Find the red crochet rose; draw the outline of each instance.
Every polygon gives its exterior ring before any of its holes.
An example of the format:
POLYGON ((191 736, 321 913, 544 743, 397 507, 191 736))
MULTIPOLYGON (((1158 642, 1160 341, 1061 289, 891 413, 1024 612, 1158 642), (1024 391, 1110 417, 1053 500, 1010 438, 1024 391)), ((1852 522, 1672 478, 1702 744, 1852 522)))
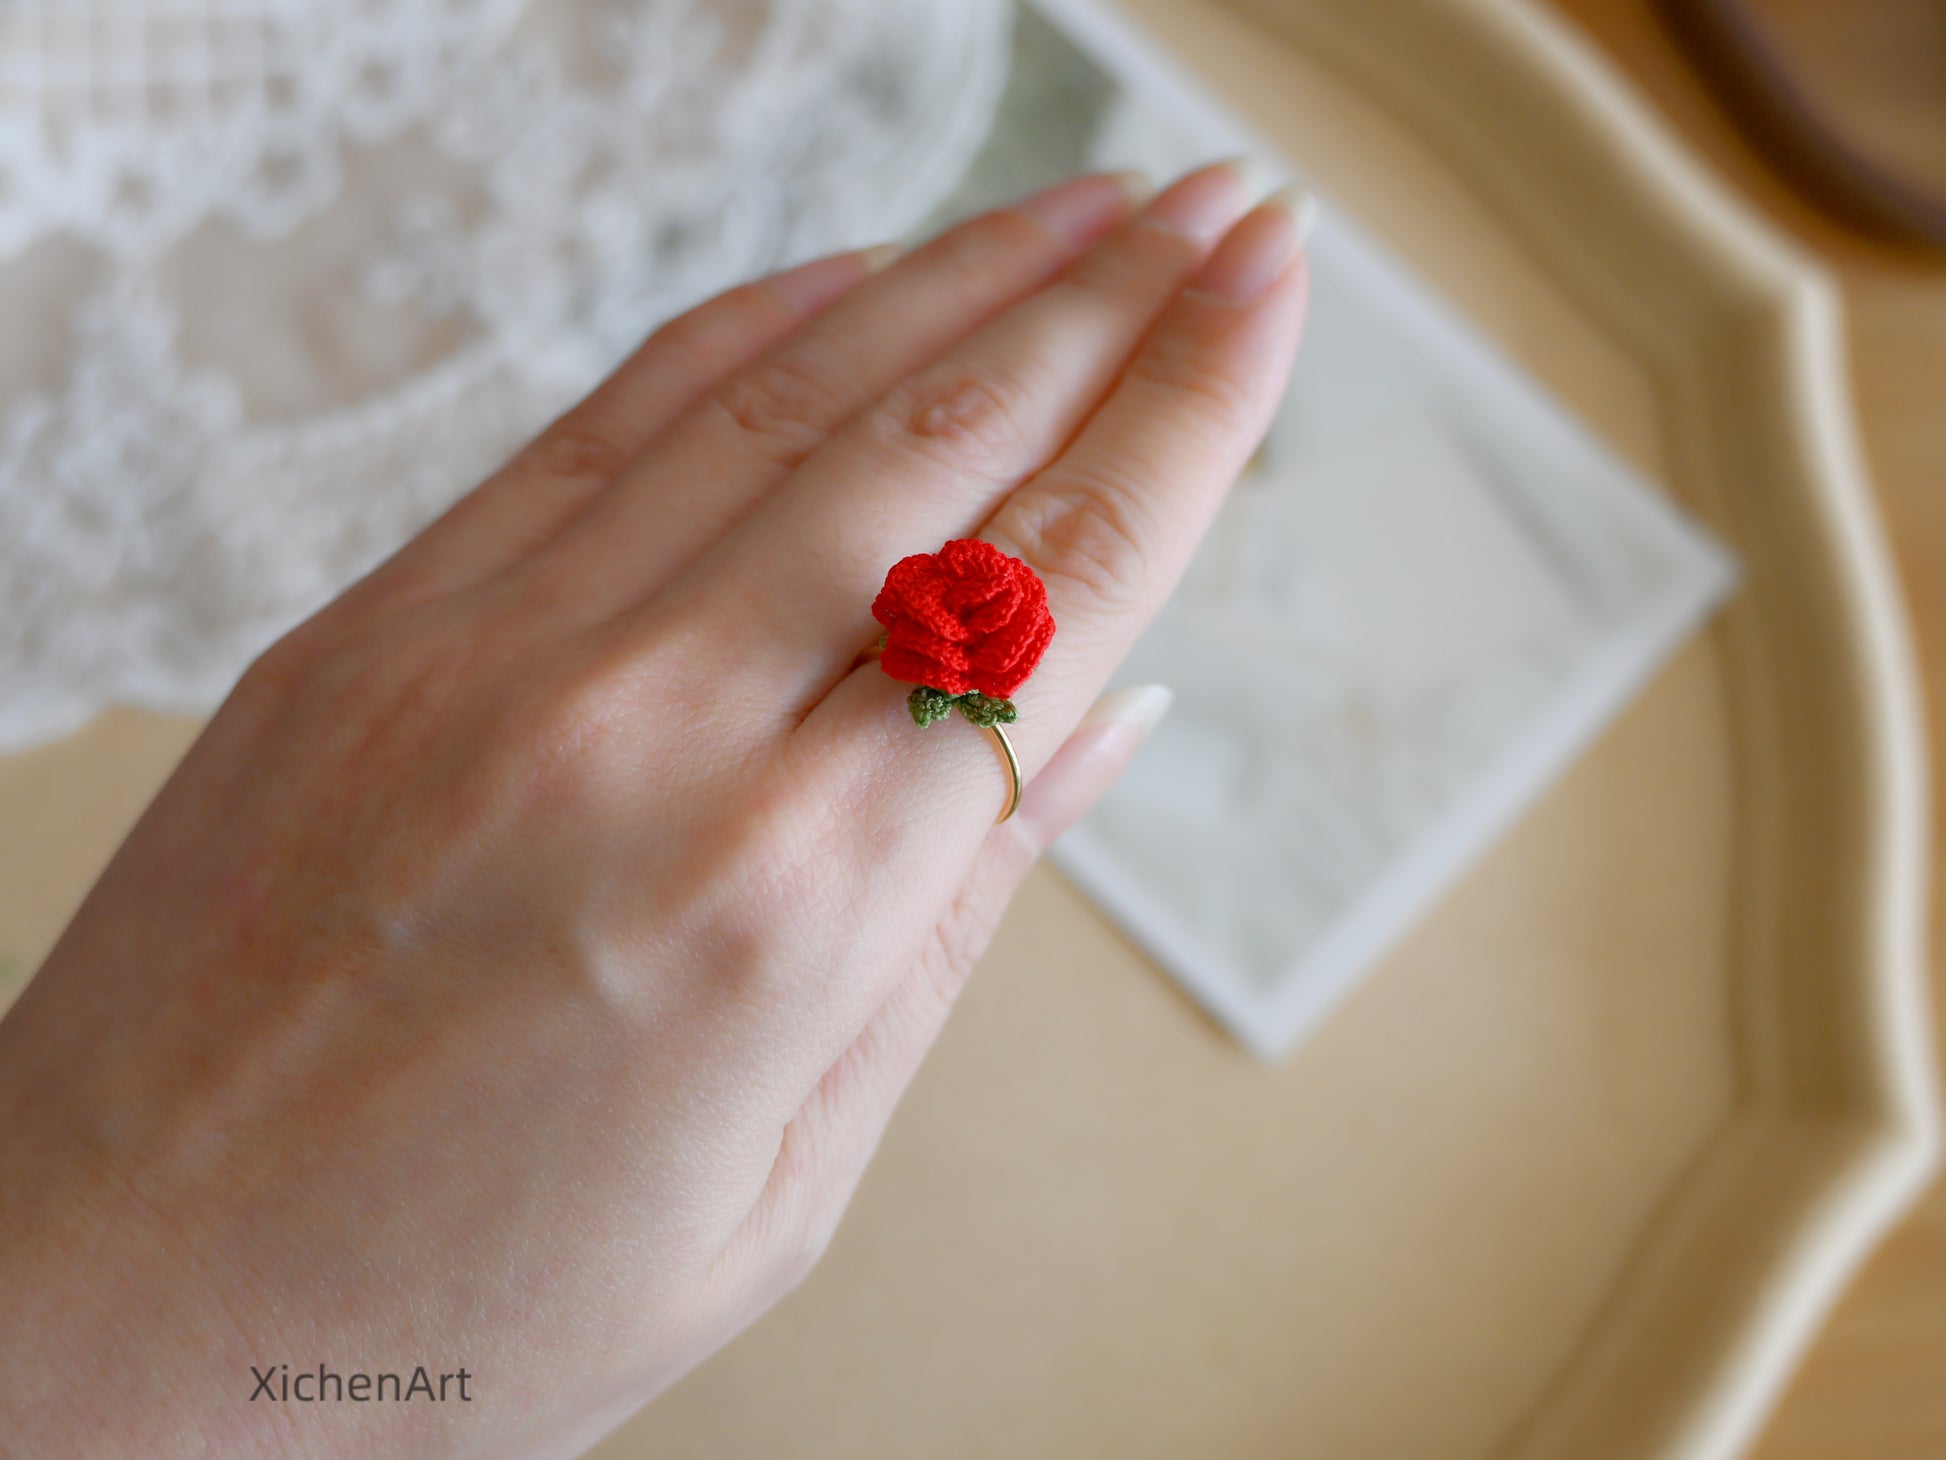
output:
POLYGON ((873 616, 889 630, 880 663, 887 674, 899 680, 930 687, 952 697, 975 693, 1006 701, 1028 678, 1043 656, 1055 631, 1043 583, 1027 564, 978 539, 948 541, 938 553, 907 556, 892 567, 872 607, 873 616))

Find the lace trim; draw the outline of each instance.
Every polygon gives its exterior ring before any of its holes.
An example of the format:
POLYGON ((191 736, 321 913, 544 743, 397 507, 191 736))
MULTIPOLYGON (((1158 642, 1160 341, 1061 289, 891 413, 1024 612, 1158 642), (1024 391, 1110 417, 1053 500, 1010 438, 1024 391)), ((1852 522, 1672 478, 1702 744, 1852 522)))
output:
MULTIPOLYGON (((270 155, 201 126, 155 134, 84 122, 112 91, 103 55, 75 53, 51 6, 17 7, 0 19, 0 82, 16 81, 35 44, 64 57, 29 95, 0 84, 0 107, 38 107, 38 140, 88 137, 89 158, 133 159, 182 195, 135 227, 108 202, 94 161, 61 177, 37 154, 0 211, 0 243, 16 256, 0 282, 32 278, 61 249, 87 281, 69 299, 67 338, 40 351, 51 381, 0 408, 0 750, 61 734, 113 701, 184 713, 208 709, 258 648, 375 562, 592 384, 661 319, 731 282, 789 261, 902 233, 946 196, 987 131, 1005 77, 1010 9, 1002 0, 650 0, 637 4, 391 1, 361 7, 306 73, 304 163, 271 195, 238 180, 270 155), (390 59, 405 78, 381 100, 360 93, 355 57, 390 59)), ((197 40, 143 61, 161 79, 192 72, 186 55, 226 56, 245 93, 211 116, 260 120, 291 57, 269 45, 253 71, 237 34, 247 18, 267 37, 318 38, 320 6, 212 2, 168 7, 194 18, 197 40)), ((162 8, 98 2, 81 13, 143 28, 162 8)))

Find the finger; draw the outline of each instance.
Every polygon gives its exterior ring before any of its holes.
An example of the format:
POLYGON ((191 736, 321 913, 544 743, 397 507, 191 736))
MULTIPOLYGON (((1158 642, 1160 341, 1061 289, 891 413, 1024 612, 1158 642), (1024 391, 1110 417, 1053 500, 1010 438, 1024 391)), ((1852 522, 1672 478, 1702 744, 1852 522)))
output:
POLYGON ((1125 219, 1144 184, 1137 174, 1112 174, 1070 180, 1014 206, 975 218, 911 253, 802 330, 721 380, 562 535, 536 570, 579 585, 592 617, 644 597, 707 546, 854 413, 1004 307, 1041 284, 1083 248, 1125 219))
MULTIPOLYGON (((1007 491, 1052 460, 1106 393, 1145 330, 1247 205, 1249 183, 1238 164, 1224 163, 1191 174, 1155 198, 1133 222, 1096 246, 1060 279, 1007 312, 887 393, 806 462, 711 564, 706 595, 739 605, 761 596, 770 622, 748 625, 752 641, 734 660, 755 674, 775 673, 781 699, 823 694, 860 646, 857 609, 868 604, 888 562, 979 523, 1007 491)), ((750 616, 723 611, 724 622, 741 625, 750 616)))
POLYGON ((1026 725, 1018 738, 1030 759, 1053 748, 1063 719, 1086 706, 1175 588, 1226 494, 1262 440, 1286 386, 1300 340, 1309 287, 1302 251, 1311 205, 1307 194, 1280 195, 1240 224, 1171 308, 1131 362, 1113 395, 1054 465, 1009 497, 980 534, 1033 567, 1045 583, 1060 636, 1042 681, 1026 691, 1052 710, 1048 726, 1026 725))
POLYGON ((742 1238, 749 1245, 815 1255, 835 1228, 903 1092, 934 1042, 1016 890, 1046 848, 1094 805, 1126 768, 1171 704, 1172 693, 1162 685, 1141 685, 1106 695, 1097 703, 1028 790, 1015 817, 989 834, 956 900, 908 978, 884 1000, 852 1043, 828 1069, 785 1130, 779 1158, 742 1238))
POLYGON ((409 543, 373 580, 380 591, 439 594, 479 581, 531 552, 615 479, 616 475, 718 380, 762 354, 890 261, 897 247, 882 245, 818 259, 771 277, 737 286, 661 326, 605 381, 409 543))
MULTIPOLYGON (((1157 323, 1109 398, 1055 463, 1006 499, 979 534, 1029 563, 1043 579, 1057 630, 1044 662, 1016 698, 1020 719, 1010 730, 1027 775, 1046 759, 1173 589, 1222 498, 1260 440, 1284 388, 1301 329, 1306 291, 1301 228, 1292 200, 1277 198, 1238 225, 1157 323)), ((846 676, 794 733, 795 749, 824 776, 823 795, 850 806, 883 836, 888 858, 917 857, 922 840, 936 856, 951 845, 972 846, 995 803, 993 760, 965 723, 921 732, 906 717, 903 686, 869 663, 846 676)), ((862 612, 853 642, 868 632, 862 612)))

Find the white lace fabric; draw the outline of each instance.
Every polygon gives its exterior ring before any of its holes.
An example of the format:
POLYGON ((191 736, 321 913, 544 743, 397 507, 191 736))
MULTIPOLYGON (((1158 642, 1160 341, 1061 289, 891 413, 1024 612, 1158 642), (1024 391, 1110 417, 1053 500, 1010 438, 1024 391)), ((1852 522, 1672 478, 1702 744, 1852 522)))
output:
POLYGON ((1009 0, 8 0, 0 5, 0 324, 11 344, 0 356, 0 751, 59 736, 113 702, 186 713, 208 710, 254 651, 376 561, 587 388, 660 320, 744 276, 902 233, 946 196, 985 135, 1007 71, 1009 0))

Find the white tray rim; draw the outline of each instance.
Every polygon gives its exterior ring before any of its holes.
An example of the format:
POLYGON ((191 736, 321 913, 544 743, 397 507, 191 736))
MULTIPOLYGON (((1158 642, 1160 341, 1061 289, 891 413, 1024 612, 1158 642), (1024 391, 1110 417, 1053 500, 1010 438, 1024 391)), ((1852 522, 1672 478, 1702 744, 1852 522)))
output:
MULTIPOLYGON (((1694 1238, 1651 1233, 1622 1276, 1663 1292, 1618 1299, 1568 1360, 1533 1415, 1506 1444, 1503 1460, 1652 1456, 1660 1460, 1731 1460, 1747 1451, 1824 1319, 1858 1268, 1930 1184, 1940 1165, 1941 1129, 1926 942, 1931 836, 1923 702, 1910 633, 1851 411, 1840 297, 1825 271, 1718 183, 1591 44, 1533 0, 1221 0, 1402 111, 1443 92, 1450 103, 1474 73, 1518 89, 1560 122, 1546 138, 1501 137, 1494 185, 1507 193, 1511 170, 1545 155, 1593 170, 1628 204, 1659 261, 1690 272, 1779 343, 1760 390, 1788 422, 1804 507, 1818 520, 1835 606, 1828 619, 1843 637, 1860 752, 1859 861, 1865 885, 1848 939, 1858 953, 1845 988, 1873 1063, 1873 1084, 1847 1108, 1824 1113, 1823 1126, 1852 1136, 1839 1154, 1804 1155, 1817 1186, 1786 1215, 1753 1293, 1732 1293, 1709 1359, 1656 1393, 1625 1392, 1626 1347, 1654 1328, 1641 1312, 1668 1297, 1663 1248, 1694 1238), (1605 1434, 1626 1413, 1634 1438, 1605 1434)), ((1761 1090, 1746 1095, 1710 1154, 1725 1171, 1817 1123, 1769 1107, 1761 1090)), ((1719 1190, 1689 1203, 1672 1194, 1666 1228, 1721 1221, 1735 1204, 1719 1190)), ((1441 137, 1447 155, 1464 153, 1468 139, 1441 137)), ((1038 0, 1058 14, 1066 0, 1038 0)))

